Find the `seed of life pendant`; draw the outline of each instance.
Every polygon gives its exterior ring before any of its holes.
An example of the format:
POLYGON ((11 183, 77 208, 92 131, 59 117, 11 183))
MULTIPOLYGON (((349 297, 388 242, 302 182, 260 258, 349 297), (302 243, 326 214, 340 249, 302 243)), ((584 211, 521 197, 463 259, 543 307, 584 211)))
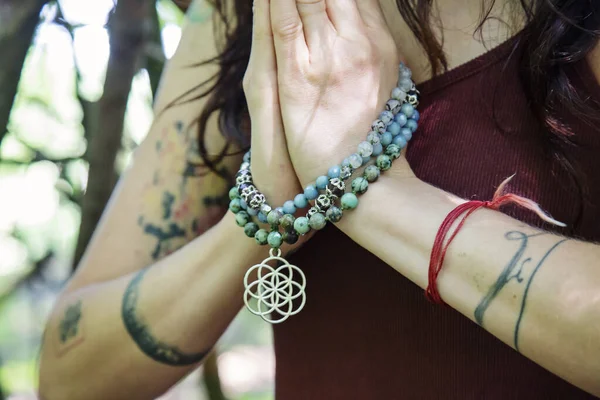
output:
POLYGON ((265 321, 272 324, 280 323, 301 311, 305 304, 306 300, 305 290, 306 286, 306 279, 304 274, 298 267, 291 264, 281 256, 281 250, 271 248, 269 252, 270 256, 260 263, 253 266, 247 271, 244 277, 244 302, 250 312, 261 317, 265 321), (268 263, 274 261, 278 264, 272 268, 268 263), (294 280, 294 274, 298 275, 298 281, 294 280), (252 274, 257 274, 251 282, 252 274))

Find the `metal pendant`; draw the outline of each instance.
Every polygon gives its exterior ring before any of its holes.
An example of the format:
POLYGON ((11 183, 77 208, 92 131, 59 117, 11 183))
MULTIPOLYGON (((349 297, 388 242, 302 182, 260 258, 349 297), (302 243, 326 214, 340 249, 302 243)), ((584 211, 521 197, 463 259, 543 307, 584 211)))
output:
POLYGON ((306 279, 304 273, 297 267, 288 263, 281 255, 281 249, 270 249, 269 256, 259 264, 255 265, 248 270, 244 277, 244 302, 250 312, 261 317, 264 321, 274 324, 283 322, 291 316, 300 312, 304 306, 306 301, 305 289, 306 285, 306 279), (267 264, 272 261, 282 263, 274 268, 267 264), (294 272, 298 274, 300 281, 294 281, 294 272), (299 299, 300 304, 294 307, 294 300, 299 299), (255 280, 249 282, 253 274, 256 274, 255 280))

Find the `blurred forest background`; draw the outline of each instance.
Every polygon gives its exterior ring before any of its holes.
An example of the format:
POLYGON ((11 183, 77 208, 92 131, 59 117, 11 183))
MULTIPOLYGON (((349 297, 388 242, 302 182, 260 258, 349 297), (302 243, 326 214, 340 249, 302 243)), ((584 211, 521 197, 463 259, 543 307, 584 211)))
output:
MULTIPOLYGON (((164 64, 175 51, 185 22, 184 11, 171 0, 0 0, 0 399, 35 399, 39 347, 45 319, 61 287, 72 273, 91 235, 119 175, 127 165, 135 148, 144 138, 152 122, 152 102, 164 64)), ((161 398, 172 400, 231 399, 258 400, 271 399, 274 365, 269 327, 242 311, 223 338, 214 354, 203 367, 161 398)))

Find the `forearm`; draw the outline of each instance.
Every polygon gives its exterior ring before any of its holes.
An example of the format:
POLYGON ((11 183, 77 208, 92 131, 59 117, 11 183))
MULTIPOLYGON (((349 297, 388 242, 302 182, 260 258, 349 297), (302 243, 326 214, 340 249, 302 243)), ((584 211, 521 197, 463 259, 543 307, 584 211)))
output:
MULTIPOLYGON (((437 282, 441 296, 448 304, 476 322, 503 341, 544 367, 596 395, 600 394, 600 308, 598 301, 600 293, 600 246, 566 239, 557 235, 542 232, 498 212, 482 209, 472 215, 449 248, 442 271, 437 282)), ((381 181, 369 188, 358 208, 348 215, 339 227, 354 240, 424 289, 427 285, 429 259, 437 230, 448 213, 463 201, 438 189, 413 179, 400 183, 382 175, 381 181)))
POLYGON ((66 295, 56 308, 47 326, 41 359, 40 380, 40 392, 46 400, 95 399, 148 399, 157 397, 194 368, 211 348, 242 306, 243 276, 249 265, 265 256, 266 252, 247 238, 228 216, 218 225, 176 252, 144 270, 118 279, 78 289, 66 295), (65 318, 66 312, 70 309, 70 317, 65 318), (75 312, 80 318, 73 318, 75 312))

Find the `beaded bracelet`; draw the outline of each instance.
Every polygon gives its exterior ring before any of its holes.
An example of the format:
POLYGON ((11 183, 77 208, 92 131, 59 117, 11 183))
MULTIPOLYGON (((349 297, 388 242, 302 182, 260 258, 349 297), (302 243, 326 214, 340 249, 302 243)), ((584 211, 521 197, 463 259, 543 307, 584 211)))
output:
POLYGON ((357 152, 346 158, 341 164, 331 167, 326 175, 318 177, 314 183, 306 187, 304 192, 287 201, 280 207, 274 208, 268 204, 265 197, 252 182, 251 166, 251 151, 246 153, 236 177, 236 186, 229 191, 230 209, 235 215, 236 223, 244 229, 246 235, 255 239, 259 245, 269 244, 271 248, 269 257, 248 270, 244 278, 245 291, 244 301, 251 313, 261 316, 266 321, 272 323, 282 322, 302 309, 306 300, 305 292, 306 278, 299 268, 288 263, 281 255, 280 246, 284 243, 295 244, 301 236, 313 230, 322 230, 328 222, 339 222, 345 210, 352 210, 358 206, 358 195, 366 193, 369 184, 377 180, 381 172, 389 170, 417 128, 420 115, 415 108, 418 104, 419 93, 411 79, 411 70, 400 63, 398 86, 392 90, 391 97, 386 104, 386 108, 372 124, 366 139, 358 145, 357 152), (353 179, 350 186, 351 192, 346 192, 346 181, 360 168, 365 165, 362 175, 353 179), (299 209, 310 207, 304 216, 296 218, 292 215, 299 209), (270 233, 252 220, 255 215, 260 222, 270 225, 270 233), (275 269, 269 265, 269 261, 277 261, 280 265, 275 269), (257 273, 256 280, 248 282, 253 272, 257 273), (274 320, 272 312, 277 312, 281 317, 274 320), (251 299, 256 299, 256 307, 250 304, 251 299), (298 281, 293 280, 295 272, 299 277, 298 281), (293 304, 295 299, 300 299, 300 304, 293 304), (374 164, 368 164, 374 159, 374 164), (283 233, 278 230, 281 226, 283 233))

